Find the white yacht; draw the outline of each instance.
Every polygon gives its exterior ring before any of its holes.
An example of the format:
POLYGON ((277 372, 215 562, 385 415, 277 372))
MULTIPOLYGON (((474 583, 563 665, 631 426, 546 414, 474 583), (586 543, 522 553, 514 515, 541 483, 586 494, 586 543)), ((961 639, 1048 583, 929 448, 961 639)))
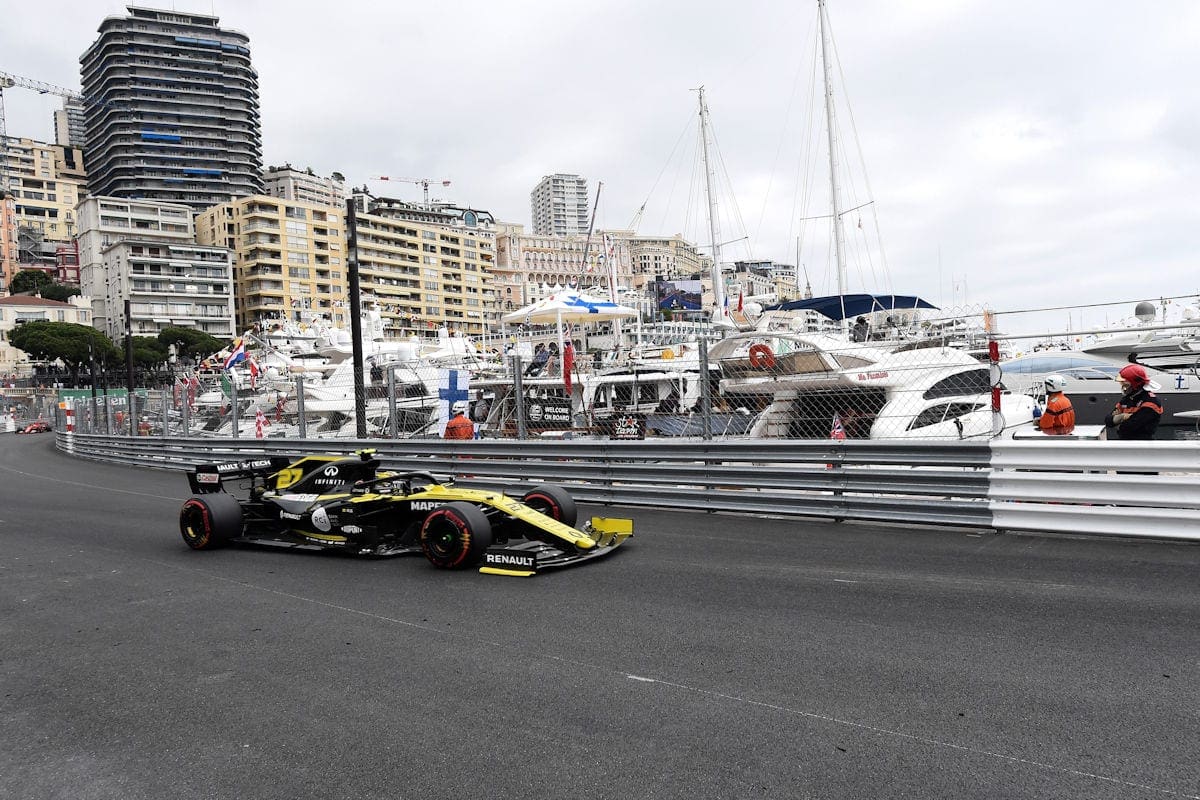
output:
POLYGON ((998 422, 1002 435, 1033 422, 1034 399, 1023 394, 1001 393, 999 419, 993 417, 990 369, 961 350, 944 346, 902 346, 883 350, 868 343, 849 343, 839 337, 817 333, 777 331, 770 333, 756 332, 733 335, 711 346, 709 358, 720 370, 720 396, 725 404, 759 411, 750 435, 771 438, 992 439, 998 422))

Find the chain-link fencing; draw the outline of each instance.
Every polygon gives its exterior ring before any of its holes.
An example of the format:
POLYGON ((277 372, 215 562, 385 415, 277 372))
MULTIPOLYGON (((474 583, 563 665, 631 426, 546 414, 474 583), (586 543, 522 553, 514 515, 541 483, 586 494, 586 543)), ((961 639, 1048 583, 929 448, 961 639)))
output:
MULTIPOLYGON (((554 336, 535 346, 506 343, 505 352, 457 361, 390 360, 380 355, 369 357, 363 371, 362 404, 367 439, 440 438, 460 405, 475 438, 728 439, 885 439, 984 440, 1032 429, 1039 397, 1029 381, 1016 381, 1001 352, 999 369, 989 361, 988 315, 983 308, 961 308, 930 315, 930 310, 878 312, 837 323, 813 316, 767 313, 754 330, 656 338, 653 331, 639 332, 635 344, 590 352, 554 336)), ((319 358, 297 358, 199 374, 180 375, 170 387, 135 392, 131 406, 122 393, 71 397, 78 431, 142 435, 261 439, 355 438, 358 434, 355 376, 349 356, 336 364, 319 358)))
POLYGON ((999 380, 1007 392, 1032 397, 1039 412, 1047 409, 1047 381, 1052 375, 1071 405, 1077 431, 1112 438, 1119 435, 1109 423, 1125 393, 1118 380, 1120 370, 1132 364, 1141 365, 1150 381, 1147 388, 1152 391, 1161 410, 1153 436, 1160 440, 1200 438, 1200 310, 1186 302, 1163 301, 1089 308, 1087 315, 1075 309, 1055 309, 1054 319, 1047 320, 1048 312, 1005 313, 998 316, 1000 330, 996 332, 999 380))

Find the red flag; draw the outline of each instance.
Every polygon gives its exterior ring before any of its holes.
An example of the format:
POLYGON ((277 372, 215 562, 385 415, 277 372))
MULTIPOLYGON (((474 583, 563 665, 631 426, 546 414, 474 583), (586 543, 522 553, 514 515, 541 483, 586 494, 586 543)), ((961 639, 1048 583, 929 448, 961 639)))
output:
POLYGON ((740 313, 743 311, 743 293, 739 291, 739 298, 736 311, 740 313))
POLYGON ((256 410, 255 423, 255 435, 258 440, 264 438, 264 427, 268 424, 264 414, 261 408, 256 410))
POLYGON ((564 344, 562 359, 564 386, 569 397, 571 393, 572 389, 572 372, 574 361, 574 348, 571 341, 567 340, 564 344))

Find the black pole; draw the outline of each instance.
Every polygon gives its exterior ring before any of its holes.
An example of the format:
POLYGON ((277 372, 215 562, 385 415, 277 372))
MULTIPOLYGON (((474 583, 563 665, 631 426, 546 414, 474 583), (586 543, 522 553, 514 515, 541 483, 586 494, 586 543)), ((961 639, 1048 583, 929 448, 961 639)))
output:
POLYGON ((346 221, 348 272, 348 286, 350 298, 350 314, 355 402, 356 437, 363 440, 367 435, 363 361, 364 357, 362 337, 360 284, 356 229, 357 223, 356 200, 352 198, 346 201, 346 221))
POLYGON ((90 371, 91 393, 91 398, 93 402, 93 409, 95 406, 95 402, 97 398, 97 384, 98 380, 97 371, 97 366, 93 347, 93 343, 89 340, 88 344, 90 371))
POLYGON ((127 366, 127 419, 129 423, 129 436, 135 435, 136 427, 134 397, 135 386, 133 352, 131 309, 131 300, 127 297, 124 302, 125 325, 126 333, 125 351, 127 366))

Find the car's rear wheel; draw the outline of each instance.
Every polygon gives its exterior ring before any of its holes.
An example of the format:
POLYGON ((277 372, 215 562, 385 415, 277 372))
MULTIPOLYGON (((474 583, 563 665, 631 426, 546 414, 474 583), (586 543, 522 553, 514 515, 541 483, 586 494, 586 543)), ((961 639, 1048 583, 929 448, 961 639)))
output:
POLYGON ((435 509, 426 516, 421 528, 420 535, 421 547, 428 560, 436 567, 444 569, 457 569, 468 568, 478 563, 492 543, 491 525, 485 514, 475 506, 465 502, 453 502, 435 509))
POLYGON ((557 485, 541 485, 533 488, 522 497, 522 503, 566 525, 574 527, 576 523, 578 514, 575 501, 567 491, 557 485))
POLYGON ((226 545, 229 541, 242 533, 243 525, 242 509, 235 497, 223 492, 193 496, 184 503, 180 512, 180 529, 183 540, 191 548, 197 550, 211 549, 226 545))

